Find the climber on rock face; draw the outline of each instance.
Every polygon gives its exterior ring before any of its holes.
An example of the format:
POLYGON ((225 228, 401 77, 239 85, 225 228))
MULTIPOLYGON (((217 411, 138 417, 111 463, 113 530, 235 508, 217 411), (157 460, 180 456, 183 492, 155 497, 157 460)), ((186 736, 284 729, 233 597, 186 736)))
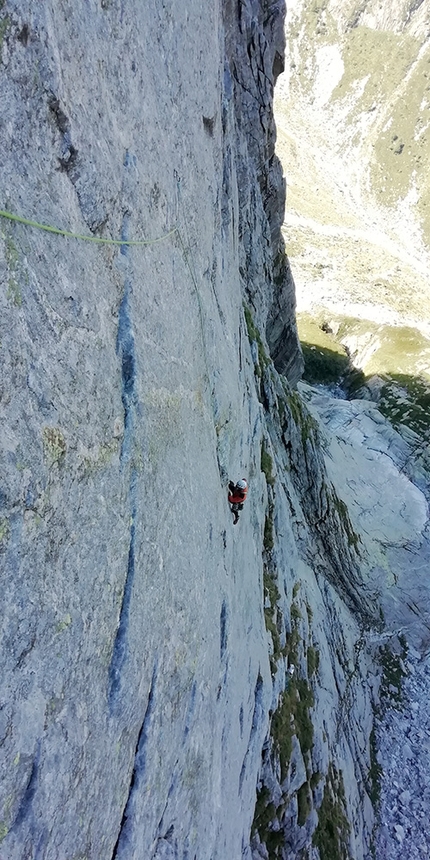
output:
POLYGON ((239 517, 239 511, 242 510, 244 501, 246 500, 248 489, 247 481, 244 478, 239 480, 235 485, 231 480, 228 486, 229 489, 228 500, 231 506, 231 510, 234 516, 233 524, 237 524, 239 517))

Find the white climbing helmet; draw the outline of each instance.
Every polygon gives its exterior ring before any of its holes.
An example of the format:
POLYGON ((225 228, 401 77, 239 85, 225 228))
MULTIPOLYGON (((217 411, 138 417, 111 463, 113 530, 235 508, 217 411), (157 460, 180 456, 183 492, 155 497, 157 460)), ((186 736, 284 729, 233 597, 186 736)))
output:
POLYGON ((244 479, 242 479, 237 482, 237 487, 240 489, 245 490, 247 487, 247 481, 244 479))

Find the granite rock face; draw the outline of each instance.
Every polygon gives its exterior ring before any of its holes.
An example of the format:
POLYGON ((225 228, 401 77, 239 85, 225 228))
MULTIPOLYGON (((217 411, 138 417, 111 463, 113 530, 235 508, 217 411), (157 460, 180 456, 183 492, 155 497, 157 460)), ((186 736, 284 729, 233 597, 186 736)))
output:
POLYGON ((285 187, 274 149, 273 84, 283 65, 283 5, 278 2, 229 2, 203 10, 197 0, 181 4, 111 0, 36 4, 10 1, 0 9, 1 207, 40 225, 31 226, 2 217, 0 243, 2 465, 0 491, 0 555, 2 586, 0 721, 0 855, 3 860, 115 860, 213 860, 275 856, 290 858, 318 849, 328 811, 334 807, 344 825, 338 838, 354 859, 369 856, 373 821, 368 784, 373 683, 377 676, 364 634, 378 619, 369 559, 361 557, 357 534, 325 466, 317 423, 294 388, 303 366, 295 330, 293 282, 281 239, 285 187), (249 499, 234 529, 226 495, 227 481, 244 475, 250 482, 249 499), (73 238, 39 229, 43 223, 82 237, 73 238))
MULTIPOLYGON (((249 838, 261 748, 267 729, 271 687, 261 594, 262 475, 258 466, 262 420, 259 401, 249 396, 254 376, 242 310, 245 276, 266 300, 260 312, 262 327, 278 295, 271 268, 284 199, 276 197, 282 179, 279 168, 268 178, 274 138, 271 104, 274 75, 282 53, 282 6, 242 5, 242 22, 234 6, 202 11, 201 4, 146 4, 114 1, 71 4, 12 2, 1 8, 1 62, 2 207, 29 219, 87 236, 162 241, 144 246, 97 244, 56 235, 1 219, 2 472, 1 485, 2 642, 1 739, 2 774, 0 828, 2 857, 13 858, 237 857, 249 838), (253 492, 239 531, 233 532, 226 496, 226 478, 253 475, 253 492), (241 90, 257 88, 262 102, 256 146, 249 136, 255 110, 241 102, 241 90), (252 250, 243 236, 243 222, 252 223, 252 250), (240 56, 252 50, 254 67, 240 66, 240 56), (271 242, 269 218, 277 210, 271 242), (280 44, 269 42, 275 27, 280 44)), ((289 361, 301 367, 297 340, 289 361)))

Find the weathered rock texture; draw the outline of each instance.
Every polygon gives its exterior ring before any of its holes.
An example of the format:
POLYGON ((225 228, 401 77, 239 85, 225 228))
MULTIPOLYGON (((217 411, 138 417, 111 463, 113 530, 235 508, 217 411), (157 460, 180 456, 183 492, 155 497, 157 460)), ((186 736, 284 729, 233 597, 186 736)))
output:
POLYGON ((293 284, 280 237, 285 186, 274 150, 273 83, 283 64, 282 3, 230 2, 205 8, 195 0, 180 4, 116 0, 32 3, 9 1, 0 11, 1 206, 24 217, 87 236, 122 239, 123 245, 93 244, 2 219, 0 249, 2 457, 0 531, 2 594, 0 734, 1 773, 0 835, 2 860, 150 860, 218 860, 274 856, 290 859, 323 843, 331 809, 341 821, 335 847, 358 859, 369 855, 373 817, 369 797, 371 686, 363 681, 372 670, 362 635, 378 614, 366 579, 368 567, 346 509, 326 474, 315 421, 292 388, 303 366, 295 332, 293 284), (235 529, 227 506, 226 481, 246 474, 250 482, 249 500, 235 529), (148 246, 124 244, 134 239, 148 239, 148 246))

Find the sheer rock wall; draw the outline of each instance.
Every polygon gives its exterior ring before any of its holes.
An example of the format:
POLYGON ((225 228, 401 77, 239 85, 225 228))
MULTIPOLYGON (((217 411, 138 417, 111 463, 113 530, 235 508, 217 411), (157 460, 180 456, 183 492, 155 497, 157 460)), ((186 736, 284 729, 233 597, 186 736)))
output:
POLYGON ((369 765, 370 695, 345 697, 361 687, 354 656, 369 618, 369 597, 359 594, 361 575, 342 505, 336 506, 306 409, 290 387, 300 375, 301 357, 295 333, 293 285, 280 236, 285 189, 274 147, 272 85, 283 64, 282 3, 244 2, 203 7, 195 0, 181 4, 114 0, 35 3, 12 0, 1 6, 1 203, 4 209, 75 234, 123 241, 121 245, 91 243, 2 218, 0 244, 2 465, 0 491, 0 561, 2 570, 0 855, 12 859, 213 860, 264 855, 265 833, 254 807, 270 771, 280 802, 268 829, 289 834, 283 856, 291 857, 311 842, 328 775, 345 771, 342 807, 353 822, 349 842, 353 856, 362 857, 372 819, 355 756, 364 772, 369 765), (286 689, 288 659, 302 684, 294 693, 306 726, 315 721, 312 743, 288 717, 292 760, 270 729, 286 689), (244 474, 250 479, 250 495, 237 527, 233 530, 225 483, 244 474), (358 702, 343 725, 338 713, 350 700, 358 702))

